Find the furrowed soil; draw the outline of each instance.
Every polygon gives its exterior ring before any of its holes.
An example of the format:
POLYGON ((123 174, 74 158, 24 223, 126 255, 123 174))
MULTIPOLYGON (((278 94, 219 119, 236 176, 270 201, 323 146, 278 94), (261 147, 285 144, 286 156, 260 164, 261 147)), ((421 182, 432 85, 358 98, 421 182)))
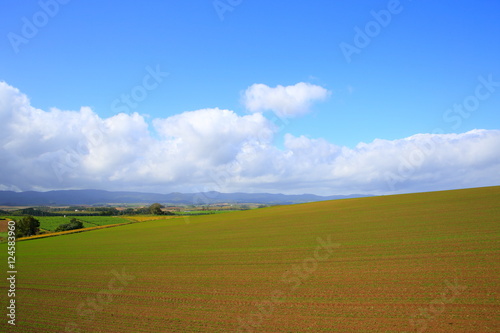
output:
MULTIPOLYGON (((239 212, 149 221, 96 231, 21 242, 17 243, 16 327, 8 326, 6 314, 8 285, 3 281, 0 292, 0 304, 4 312, 0 331, 39 332, 453 332, 500 332, 500 187, 351 199, 267 208, 239 212)), ((0 244, 0 258, 7 272, 7 244, 0 244)))

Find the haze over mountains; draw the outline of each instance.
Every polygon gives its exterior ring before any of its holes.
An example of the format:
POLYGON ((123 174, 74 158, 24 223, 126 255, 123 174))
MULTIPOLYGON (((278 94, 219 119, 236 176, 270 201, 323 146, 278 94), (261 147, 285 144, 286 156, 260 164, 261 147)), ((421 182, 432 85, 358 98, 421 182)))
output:
POLYGON ((221 203, 247 203, 270 204, 289 204, 359 197, 368 196, 359 194, 345 195, 321 196, 310 194, 293 195, 262 193, 221 193, 216 191, 196 193, 173 193, 167 194, 132 192, 115 192, 100 190, 55 190, 57 191, 40 192, 30 191, 24 192, 0 191, 0 205, 7 206, 38 205, 86 205, 109 204, 150 203, 190 204, 199 205, 221 203))

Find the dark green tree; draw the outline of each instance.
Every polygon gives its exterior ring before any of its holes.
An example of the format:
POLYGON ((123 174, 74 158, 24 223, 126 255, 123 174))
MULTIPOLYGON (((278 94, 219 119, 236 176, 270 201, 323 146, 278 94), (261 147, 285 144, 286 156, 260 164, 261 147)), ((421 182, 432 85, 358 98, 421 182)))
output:
POLYGON ((83 228, 84 226, 82 221, 75 219, 77 218, 72 218, 70 221, 70 223, 64 224, 59 225, 55 230, 55 232, 65 231, 79 229, 83 228))
POLYGON ((16 237, 24 237, 31 236, 35 235, 39 233, 40 222, 32 216, 28 215, 23 217, 19 220, 16 223, 16 237))
POLYGON ((156 215, 162 215, 164 214, 161 208, 164 208, 164 206, 158 203, 153 203, 149 208, 150 213, 156 215))
POLYGON ((106 208, 102 210, 99 215, 104 216, 109 216, 118 215, 119 213, 119 211, 115 208, 106 208))
POLYGON ((135 212, 133 208, 128 208, 124 210, 120 213, 123 215, 131 215, 135 214, 135 212))

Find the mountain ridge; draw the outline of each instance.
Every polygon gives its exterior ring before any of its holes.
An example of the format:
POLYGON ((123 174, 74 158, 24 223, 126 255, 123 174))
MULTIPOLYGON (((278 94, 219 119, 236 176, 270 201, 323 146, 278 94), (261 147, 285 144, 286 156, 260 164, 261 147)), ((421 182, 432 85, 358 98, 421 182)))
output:
POLYGON ((291 204, 351 198, 371 196, 361 194, 320 196, 312 194, 300 194, 296 195, 261 193, 245 193, 241 192, 229 193, 224 193, 215 191, 192 193, 185 193, 173 192, 168 194, 136 192, 130 191, 112 191, 88 189, 86 190, 54 190, 45 192, 29 191, 22 192, 6 191, 0 191, 0 205, 5 206, 44 205, 86 205, 109 204, 152 203, 156 202, 174 204, 191 204, 198 205, 224 203, 246 203, 269 204, 291 204))

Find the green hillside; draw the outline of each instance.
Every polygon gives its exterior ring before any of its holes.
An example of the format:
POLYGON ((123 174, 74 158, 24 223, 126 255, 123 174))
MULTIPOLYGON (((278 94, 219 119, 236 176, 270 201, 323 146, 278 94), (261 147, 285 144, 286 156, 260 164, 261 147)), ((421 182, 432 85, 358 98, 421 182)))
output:
MULTIPOLYGON (((389 332, 500 332, 500 186, 474 189, 350 199, 266 208, 240 212, 150 221, 95 231, 17 243, 16 326, 14 331, 25 332, 389 332)), ((0 257, 7 272, 7 244, 0 244, 0 257)), ((0 331, 10 328, 4 313, 0 331)), ((0 295, 7 295, 8 287, 5 281, 1 286, 0 295)), ((6 310, 7 296, 2 296, 0 305, 6 310)))

